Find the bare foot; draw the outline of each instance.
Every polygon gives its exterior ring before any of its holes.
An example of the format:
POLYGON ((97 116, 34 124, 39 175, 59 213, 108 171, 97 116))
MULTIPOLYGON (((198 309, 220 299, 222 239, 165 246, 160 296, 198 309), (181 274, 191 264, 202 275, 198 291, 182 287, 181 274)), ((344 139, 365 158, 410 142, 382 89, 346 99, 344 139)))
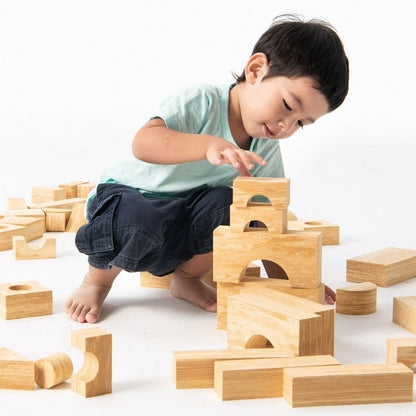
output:
POLYGON ((65 304, 65 310, 68 316, 72 318, 75 321, 82 323, 86 322, 91 323, 95 323, 99 320, 103 303, 109 292, 113 282, 122 269, 113 267, 109 270, 102 270, 89 266, 89 270, 84 279, 81 286, 76 289, 67 300, 65 304))
POLYGON ((82 283, 71 295, 66 302, 65 307, 66 312, 73 320, 81 323, 85 322, 92 323, 96 323, 99 319, 103 303, 111 288, 112 287, 102 287, 89 282, 86 278, 82 283))
POLYGON ((170 290, 171 295, 177 298, 186 300, 201 308, 211 312, 217 312, 216 294, 216 290, 203 282, 201 278, 183 277, 175 275, 171 283, 170 290))

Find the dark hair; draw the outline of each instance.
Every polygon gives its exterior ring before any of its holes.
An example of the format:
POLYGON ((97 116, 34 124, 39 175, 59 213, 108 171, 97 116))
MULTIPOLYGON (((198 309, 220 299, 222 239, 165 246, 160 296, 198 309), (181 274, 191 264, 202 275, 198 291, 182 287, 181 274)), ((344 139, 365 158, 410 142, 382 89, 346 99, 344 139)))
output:
MULTIPOLYGON (((282 15, 275 18, 271 26, 260 38, 254 47, 252 54, 261 52, 265 54, 269 62, 269 71, 265 78, 277 76, 295 77, 310 76, 316 81, 316 87, 327 99, 330 112, 342 104, 348 92, 349 70, 349 63, 341 41, 334 29, 330 24, 324 21, 315 19, 306 22, 296 15, 282 15)), ((237 83, 246 81, 244 72, 236 79, 237 83)))

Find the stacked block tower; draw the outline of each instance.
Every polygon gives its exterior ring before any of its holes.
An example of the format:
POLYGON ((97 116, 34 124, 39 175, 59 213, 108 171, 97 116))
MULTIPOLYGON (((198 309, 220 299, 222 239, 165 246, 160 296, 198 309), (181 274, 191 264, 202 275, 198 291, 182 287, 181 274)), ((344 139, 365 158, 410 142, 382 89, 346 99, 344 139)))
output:
POLYGON ((320 232, 288 230, 288 207, 290 203, 290 179, 282 178, 263 178, 239 177, 234 180, 233 203, 230 208, 230 226, 219 226, 214 232, 213 276, 217 283, 218 301, 218 329, 227 329, 227 312, 228 296, 245 292, 249 293, 258 287, 274 289, 324 304, 325 286, 321 281, 322 237, 320 232), (257 276, 247 275, 246 270, 253 261, 266 260, 273 263, 280 272, 268 279, 257 276), (253 202, 253 196, 264 196, 270 202, 253 202), (265 227, 250 227, 252 221, 260 222, 265 227))

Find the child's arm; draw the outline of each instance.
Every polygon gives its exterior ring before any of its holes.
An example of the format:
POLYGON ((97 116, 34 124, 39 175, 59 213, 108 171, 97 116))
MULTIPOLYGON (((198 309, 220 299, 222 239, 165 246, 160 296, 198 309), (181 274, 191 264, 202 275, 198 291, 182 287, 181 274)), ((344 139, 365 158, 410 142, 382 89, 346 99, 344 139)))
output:
POLYGON ((175 164, 207 159, 213 165, 231 164, 244 176, 251 176, 250 171, 254 167, 254 163, 265 165, 266 161, 254 152, 244 150, 221 138, 209 135, 184 133, 173 130, 166 127, 165 123, 162 119, 156 118, 146 123, 137 133, 133 141, 132 147, 133 155, 137 158, 148 163, 163 164, 175 164))

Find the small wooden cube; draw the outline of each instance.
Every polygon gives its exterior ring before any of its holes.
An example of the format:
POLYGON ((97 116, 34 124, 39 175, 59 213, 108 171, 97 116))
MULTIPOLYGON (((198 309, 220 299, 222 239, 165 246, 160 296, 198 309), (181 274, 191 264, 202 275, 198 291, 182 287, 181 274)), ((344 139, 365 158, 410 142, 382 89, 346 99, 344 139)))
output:
POLYGON ((30 317, 38 316, 51 315, 53 312, 52 295, 52 291, 39 283, 35 281, 14 283, 0 284, 0 316, 6 320, 30 317))

